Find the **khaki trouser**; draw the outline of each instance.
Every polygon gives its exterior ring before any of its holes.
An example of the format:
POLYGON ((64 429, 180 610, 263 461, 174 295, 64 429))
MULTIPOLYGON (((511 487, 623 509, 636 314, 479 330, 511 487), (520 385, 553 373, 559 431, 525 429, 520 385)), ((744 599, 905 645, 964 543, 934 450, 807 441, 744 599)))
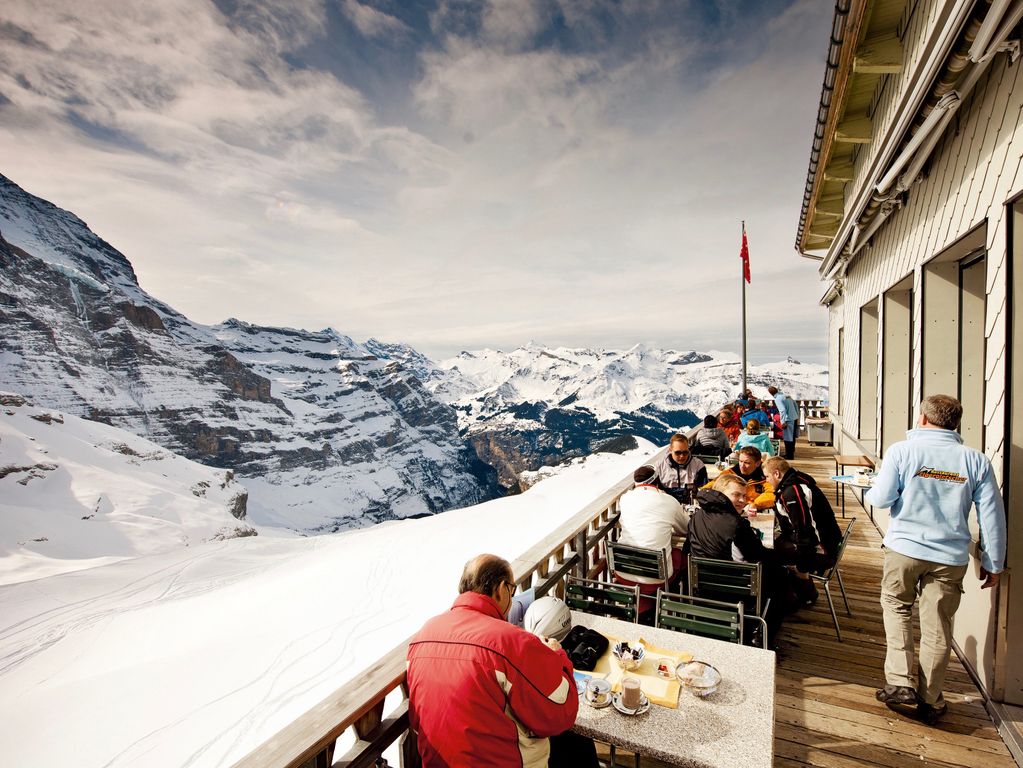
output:
POLYGON ((943 700, 942 691, 951 648, 953 618, 959 606, 967 565, 953 566, 915 559, 884 548, 884 569, 881 588, 881 603, 887 643, 885 678, 889 685, 914 687, 923 703, 937 705, 943 700), (918 596, 921 637, 916 686, 911 680, 914 652, 912 621, 912 607, 918 596))

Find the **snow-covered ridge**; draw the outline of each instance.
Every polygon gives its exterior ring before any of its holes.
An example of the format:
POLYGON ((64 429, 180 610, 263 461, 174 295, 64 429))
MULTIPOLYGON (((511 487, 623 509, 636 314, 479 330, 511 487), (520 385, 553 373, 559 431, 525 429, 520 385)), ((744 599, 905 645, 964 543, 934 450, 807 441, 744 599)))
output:
MULTIPOLYGON (((741 366, 739 356, 721 352, 662 350, 648 344, 638 344, 627 350, 550 348, 532 342, 510 352, 488 349, 462 352, 421 376, 426 386, 457 410, 460 429, 482 459, 497 468, 502 485, 519 490, 532 483, 539 468, 613 446, 622 449, 634 435, 662 445, 673 432, 689 428, 736 397, 741 387, 741 366)), ((764 397, 772 383, 795 398, 821 400, 827 397, 827 369, 823 366, 790 360, 750 366, 747 382, 757 396, 764 397)))
MULTIPOLYGON (((508 352, 488 349, 466 352, 437 364, 449 376, 427 385, 459 409, 463 426, 472 432, 481 421, 512 405, 529 402, 586 410, 602 421, 626 412, 654 409, 664 412, 687 410, 703 416, 736 397, 741 386, 740 359, 730 353, 664 350, 643 343, 626 350, 551 348, 530 344, 508 352)), ((773 382, 795 399, 827 399, 827 367, 819 365, 789 360, 749 366, 748 384, 756 396, 767 397, 767 387, 773 382)))
POLYGON ((91 567, 114 561, 186 548, 207 541, 254 535, 256 531, 245 522, 247 493, 229 470, 216 470, 183 458, 151 442, 114 427, 31 405, 17 393, 0 392, 0 581, 0 585, 91 567))
POLYGON ((31 394, 36 404, 111 424, 143 436, 186 457, 234 471, 251 490, 250 514, 254 522, 312 532, 332 531, 468 505, 495 495, 493 472, 481 464, 459 434, 454 411, 425 389, 414 371, 376 347, 361 345, 331 328, 320 331, 261 327, 233 319, 212 327, 197 324, 143 292, 126 257, 91 232, 79 218, 31 195, 0 175, 0 388, 31 394))

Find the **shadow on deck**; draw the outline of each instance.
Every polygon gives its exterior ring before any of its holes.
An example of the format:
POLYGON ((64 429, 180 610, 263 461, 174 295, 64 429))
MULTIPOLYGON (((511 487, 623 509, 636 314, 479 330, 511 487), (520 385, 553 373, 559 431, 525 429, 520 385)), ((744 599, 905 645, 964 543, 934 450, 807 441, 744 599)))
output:
MULTIPOLYGON (((950 711, 936 728, 896 714, 875 700, 874 692, 883 682, 885 642, 879 598, 881 571, 881 536, 851 492, 846 493, 846 520, 838 519, 843 530, 849 518, 858 519, 844 557, 841 568, 853 616, 845 614, 837 584, 832 585, 844 642, 838 642, 824 595, 815 605, 788 618, 781 633, 777 661, 775 741, 775 766, 909 766, 984 766, 988 768, 1017 766, 984 708, 982 696, 954 653, 949 667, 945 693, 950 711)), ((833 448, 812 446, 800 440, 793 465, 813 475, 841 515, 835 500, 833 448)))

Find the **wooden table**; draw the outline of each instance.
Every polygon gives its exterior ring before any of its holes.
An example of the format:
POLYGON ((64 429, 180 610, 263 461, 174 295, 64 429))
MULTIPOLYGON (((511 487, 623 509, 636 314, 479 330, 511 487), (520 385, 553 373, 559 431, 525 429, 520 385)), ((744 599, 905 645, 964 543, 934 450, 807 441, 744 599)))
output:
MULTIPOLYGON (((837 454, 834 456, 835 466, 835 475, 839 476, 844 474, 844 468, 848 466, 862 467, 866 467, 872 470, 875 468, 874 462, 864 455, 841 455, 837 454)), ((841 514, 844 519, 845 515, 845 485, 848 483, 841 483, 836 480, 836 495, 840 493, 841 503, 841 514)), ((860 497, 860 503, 866 513, 867 511, 863 503, 862 497, 860 497)))
MULTIPOLYGON (((715 480, 721 474, 722 470, 717 464, 705 464, 708 475, 708 480, 711 481, 715 480)), ((728 461, 728 468, 736 466, 737 462, 728 461)))
MULTIPOLYGON (((705 699, 696 698, 683 687, 677 709, 653 705, 645 714, 632 717, 623 715, 612 707, 594 709, 581 699, 574 732, 676 766, 730 766, 768 768, 773 763, 775 656, 773 652, 577 612, 573 612, 573 623, 589 627, 607 636, 633 641, 643 638, 647 645, 671 651, 689 650, 699 660, 710 663, 720 671, 723 679, 719 691, 705 699)), ((654 664, 653 658, 646 658, 643 667, 654 664)))

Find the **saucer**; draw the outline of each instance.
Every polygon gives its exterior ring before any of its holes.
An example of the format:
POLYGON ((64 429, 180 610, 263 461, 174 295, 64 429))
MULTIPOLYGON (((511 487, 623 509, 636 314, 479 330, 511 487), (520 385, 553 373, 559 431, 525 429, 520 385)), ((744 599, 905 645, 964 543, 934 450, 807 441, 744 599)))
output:
POLYGON ((615 692, 612 697, 612 704, 616 710, 625 715, 630 716, 640 715, 646 713, 650 707, 650 701, 645 695, 641 693, 640 706, 634 710, 625 708, 621 702, 621 692, 615 692))

